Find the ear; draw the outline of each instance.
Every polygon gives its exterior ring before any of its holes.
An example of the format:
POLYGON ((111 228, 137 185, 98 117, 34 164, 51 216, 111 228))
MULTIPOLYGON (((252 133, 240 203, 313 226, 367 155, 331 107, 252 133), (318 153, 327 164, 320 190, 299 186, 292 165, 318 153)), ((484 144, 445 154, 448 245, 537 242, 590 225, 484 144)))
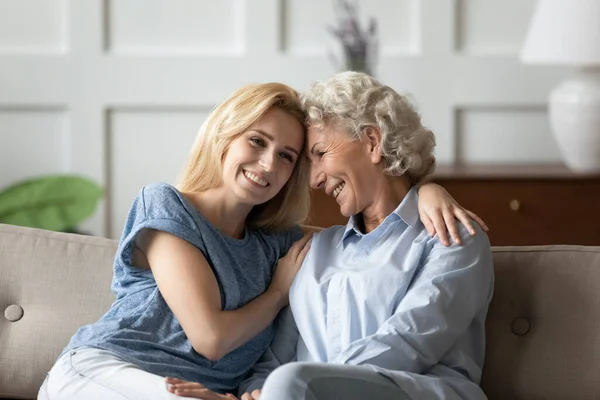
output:
POLYGON ((381 139, 382 141, 381 133, 379 129, 375 127, 367 127, 365 131, 366 140, 368 141, 368 148, 369 156, 373 164, 377 164, 381 162, 382 158, 383 158, 381 150, 381 139))

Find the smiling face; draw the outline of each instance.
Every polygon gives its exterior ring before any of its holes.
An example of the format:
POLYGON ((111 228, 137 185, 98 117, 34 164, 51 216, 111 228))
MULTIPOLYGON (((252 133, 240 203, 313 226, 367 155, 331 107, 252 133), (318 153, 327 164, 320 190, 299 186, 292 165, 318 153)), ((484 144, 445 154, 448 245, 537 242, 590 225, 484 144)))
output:
POLYGON ((253 206, 264 203, 273 198, 284 187, 291 175, 302 149, 305 137, 303 128, 296 118, 283 110, 276 108, 272 108, 264 116, 251 126, 231 143, 223 159, 223 182, 230 192, 242 202, 253 206))
POLYGON ((340 207, 341 214, 348 217, 362 212, 373 203, 378 184, 383 176, 380 164, 381 158, 378 146, 377 138, 366 134, 364 139, 352 140, 344 130, 331 124, 322 128, 311 127, 308 131, 307 142, 307 154, 311 162, 310 184, 313 189, 322 189, 329 195, 333 196, 340 207))

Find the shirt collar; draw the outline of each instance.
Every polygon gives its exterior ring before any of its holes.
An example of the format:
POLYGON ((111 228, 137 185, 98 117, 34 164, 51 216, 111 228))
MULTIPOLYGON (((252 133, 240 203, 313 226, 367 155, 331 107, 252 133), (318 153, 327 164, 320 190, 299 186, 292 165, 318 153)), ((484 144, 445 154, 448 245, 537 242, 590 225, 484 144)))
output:
MULTIPOLYGON (((418 191, 416 186, 413 186, 395 210, 382 222, 385 223, 389 220, 399 218, 403 220, 406 224, 412 228, 414 228, 419 219, 418 206, 418 191)), ((339 242, 336 247, 343 243, 346 238, 354 234, 363 235, 358 227, 358 215, 353 215, 349 220, 345 228, 345 230, 339 242)))
POLYGON ((413 186, 398 207, 393 212, 400 217, 404 222, 412 228, 414 228, 419 221, 418 202, 418 188, 415 186, 413 186))
POLYGON ((357 228, 358 222, 357 223, 358 215, 354 215, 352 216, 351 216, 345 228, 345 230, 339 243, 338 242, 338 246, 349 236, 353 234, 357 234, 362 235, 361 231, 357 228))

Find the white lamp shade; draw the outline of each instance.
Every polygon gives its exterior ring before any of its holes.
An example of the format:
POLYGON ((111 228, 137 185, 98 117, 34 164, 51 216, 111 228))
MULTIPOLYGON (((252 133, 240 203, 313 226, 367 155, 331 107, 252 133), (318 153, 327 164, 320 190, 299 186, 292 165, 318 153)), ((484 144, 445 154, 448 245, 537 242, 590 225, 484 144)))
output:
POLYGON ((524 63, 533 64, 561 64, 583 66, 600 64, 600 0, 538 0, 529 28, 521 54, 521 59, 524 63))

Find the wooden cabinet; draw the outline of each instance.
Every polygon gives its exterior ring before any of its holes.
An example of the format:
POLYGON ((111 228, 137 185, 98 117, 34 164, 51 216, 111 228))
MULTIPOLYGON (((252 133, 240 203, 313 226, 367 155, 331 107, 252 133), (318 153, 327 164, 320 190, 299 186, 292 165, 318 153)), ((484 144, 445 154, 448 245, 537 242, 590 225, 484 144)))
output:
MULTIPOLYGON (((540 245, 559 244, 600 245, 600 175, 585 175, 572 173, 562 166, 519 166, 501 167, 489 166, 447 167, 441 166, 434 175, 434 181, 445 187, 459 203, 481 216, 490 228, 489 236, 492 245, 540 245)), ((337 203, 320 191, 313 193, 313 204, 310 222, 315 225, 326 226, 346 223, 346 219, 340 215, 337 203)))

